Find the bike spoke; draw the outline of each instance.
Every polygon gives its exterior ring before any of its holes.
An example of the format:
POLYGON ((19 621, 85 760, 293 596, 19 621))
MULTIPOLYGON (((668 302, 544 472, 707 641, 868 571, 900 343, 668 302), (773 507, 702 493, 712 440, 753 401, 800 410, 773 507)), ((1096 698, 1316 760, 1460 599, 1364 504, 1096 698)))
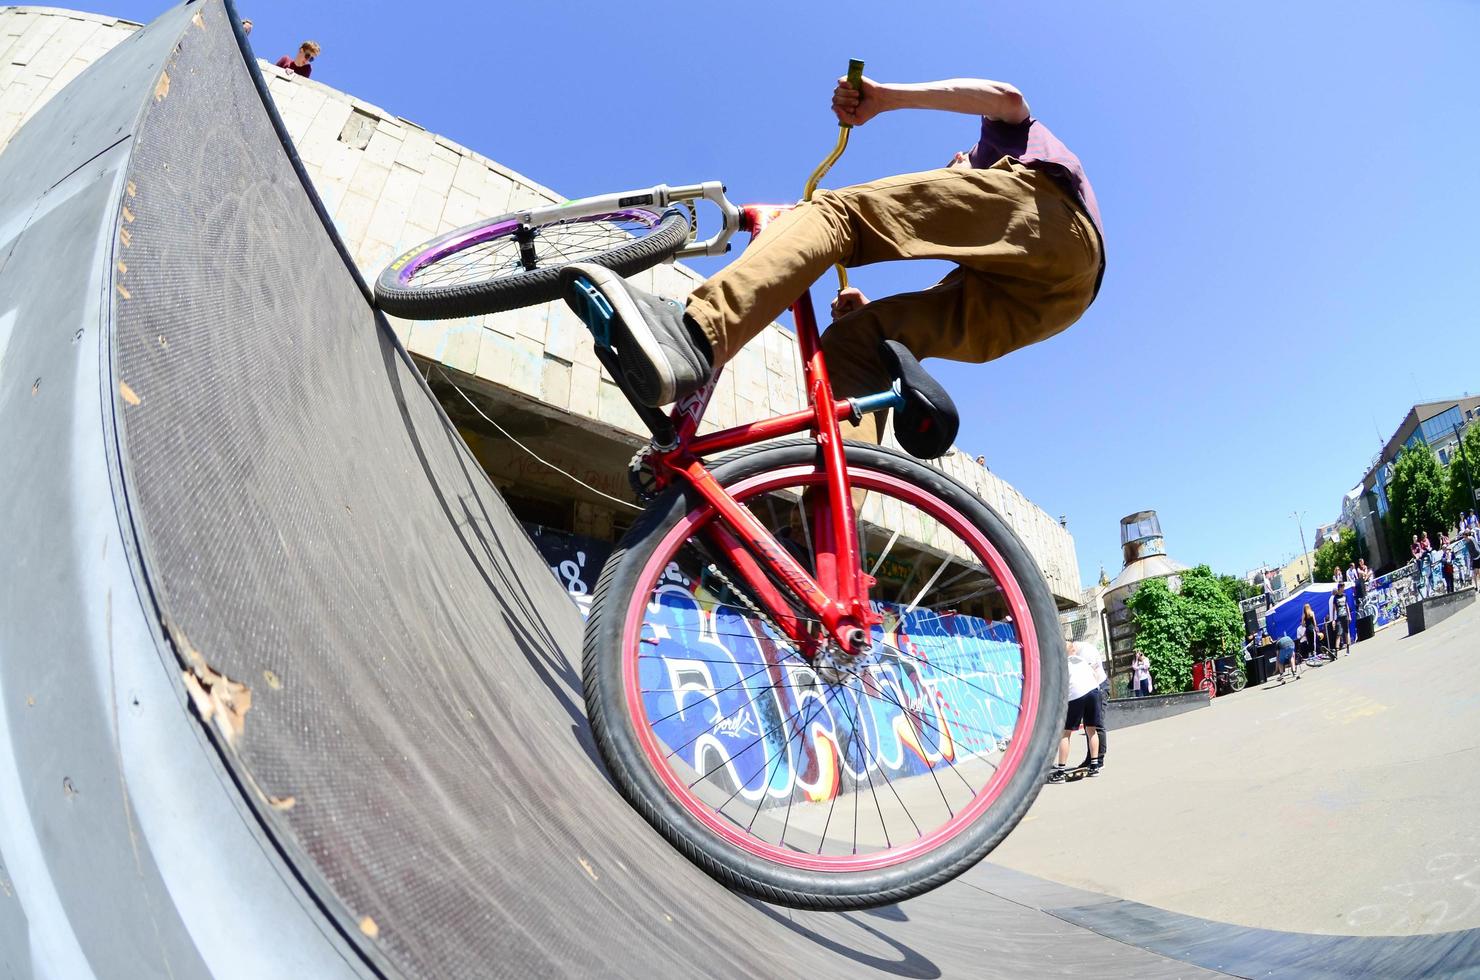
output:
MULTIPOLYGON (((653 629, 632 658, 643 665, 640 690, 667 713, 644 724, 662 729, 653 759, 670 766, 694 795, 689 803, 747 836, 771 860, 798 866, 885 867, 884 856, 981 815, 985 795, 1012 773, 1023 753, 1007 751, 1007 743, 1024 736, 1025 657, 1038 655, 1002 620, 1030 617, 1019 591, 1005 592, 1001 559, 964 534, 959 516, 946 519, 916 505, 928 493, 894 499, 868 485, 872 522, 858 520, 859 563, 855 571, 877 578, 869 599, 885 623, 871 627, 873 650, 867 659, 817 657, 781 631, 776 621, 784 614, 808 629, 820 628, 763 553, 754 557, 777 593, 763 601, 695 522, 655 564, 646 611, 653 629), (663 698, 684 699, 680 716, 663 698)), ((815 569, 818 549, 814 532, 826 486, 819 476, 737 499, 797 559, 815 569)), ((818 636, 817 651, 832 649, 826 635, 818 636)))

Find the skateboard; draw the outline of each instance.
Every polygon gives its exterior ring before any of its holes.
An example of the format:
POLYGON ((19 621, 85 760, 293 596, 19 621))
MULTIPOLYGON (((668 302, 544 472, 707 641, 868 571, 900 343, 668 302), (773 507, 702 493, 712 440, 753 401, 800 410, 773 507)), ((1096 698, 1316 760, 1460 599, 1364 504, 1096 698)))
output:
POLYGON ((1062 782, 1073 782, 1084 778, 1090 774, 1091 770, 1087 760, 1075 768, 1064 770, 1062 782))

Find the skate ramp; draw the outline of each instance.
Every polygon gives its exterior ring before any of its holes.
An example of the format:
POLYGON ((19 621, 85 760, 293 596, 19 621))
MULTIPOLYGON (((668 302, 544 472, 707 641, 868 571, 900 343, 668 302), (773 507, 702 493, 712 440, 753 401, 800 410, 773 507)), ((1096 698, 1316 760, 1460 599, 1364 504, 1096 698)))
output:
POLYGON ((1143 929, 1135 943, 1099 934, 1092 902, 1053 906, 1052 891, 1014 894, 991 867, 904 906, 853 914, 795 913, 736 897, 681 860, 610 788, 585 728, 575 666, 582 626, 576 611, 447 420, 361 282, 305 177, 224 0, 203 0, 173 8, 85 72, 19 133, 0 161, 0 457, 9 466, 0 493, 6 575, 0 590, 0 965, 7 976, 912 976, 1196 976, 1211 962, 1185 943, 1150 951, 1171 927, 1111 902, 1143 929))

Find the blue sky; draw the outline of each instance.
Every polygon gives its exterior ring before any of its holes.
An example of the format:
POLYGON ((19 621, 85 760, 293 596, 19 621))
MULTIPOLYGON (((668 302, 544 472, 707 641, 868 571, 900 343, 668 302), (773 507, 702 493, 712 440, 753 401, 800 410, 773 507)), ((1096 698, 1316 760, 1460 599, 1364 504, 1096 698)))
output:
MULTIPOLYGON (((888 3, 423 3, 246 3, 258 54, 273 60, 310 36, 324 45, 315 77, 461 142, 570 197, 654 183, 724 179, 736 200, 791 200, 835 138, 828 93, 849 57, 865 58, 871 78, 903 82, 963 75, 1010 80, 1083 160, 1106 218, 1108 272, 1100 298, 1079 324, 1055 338, 985 366, 927 362, 955 395, 964 415, 960 444, 1054 515, 1067 515, 1085 583, 1119 569, 1118 518, 1138 509, 1158 509, 1172 556, 1234 573, 1299 551, 1295 512, 1303 512, 1306 538, 1329 519, 1413 402, 1480 390, 1480 112, 1479 5, 1461 0, 1252 2, 888 3)), ((859 129, 829 185, 940 166, 975 140, 974 120, 949 114, 890 113, 859 129)), ((872 297, 928 285, 946 267, 913 262, 857 270, 852 279, 872 297)), ((82 8, 146 21, 163 7, 135 0, 88 0, 82 8)))

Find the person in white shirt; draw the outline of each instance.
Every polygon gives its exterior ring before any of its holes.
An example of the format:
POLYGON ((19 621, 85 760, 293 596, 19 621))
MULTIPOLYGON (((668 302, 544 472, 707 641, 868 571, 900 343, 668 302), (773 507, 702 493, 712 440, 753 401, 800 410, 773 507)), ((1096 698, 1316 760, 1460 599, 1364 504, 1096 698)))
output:
POLYGON ((1050 782, 1062 782, 1065 778, 1072 734, 1083 724, 1089 743, 1087 766, 1090 776, 1098 776, 1101 766, 1100 734, 1103 727, 1103 702, 1101 698, 1100 686, 1105 676, 1103 654, 1091 643, 1070 640, 1066 645, 1068 658, 1068 679, 1066 719, 1056 765, 1048 778, 1050 782))

